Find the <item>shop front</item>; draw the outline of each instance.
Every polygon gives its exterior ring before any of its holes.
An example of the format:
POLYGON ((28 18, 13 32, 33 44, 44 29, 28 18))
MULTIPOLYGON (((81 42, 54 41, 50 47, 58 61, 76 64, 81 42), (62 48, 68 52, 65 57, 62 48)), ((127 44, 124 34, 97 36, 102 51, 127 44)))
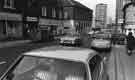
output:
POLYGON ((7 39, 19 39, 23 37, 22 32, 22 25, 23 27, 22 19, 22 15, 21 14, 17 14, 9 13, 1 12, 0 15, 0 40, 7 39))
POLYGON ((24 29, 23 28, 24 32, 23 33, 25 38, 28 39, 35 40, 39 40, 40 38, 38 24, 38 18, 36 17, 30 17, 28 16, 25 18, 24 29))
POLYGON ((53 40, 55 36, 57 36, 61 34, 62 34, 62 22, 58 20, 44 19, 39 19, 39 26, 41 33, 41 39, 45 41, 53 40))

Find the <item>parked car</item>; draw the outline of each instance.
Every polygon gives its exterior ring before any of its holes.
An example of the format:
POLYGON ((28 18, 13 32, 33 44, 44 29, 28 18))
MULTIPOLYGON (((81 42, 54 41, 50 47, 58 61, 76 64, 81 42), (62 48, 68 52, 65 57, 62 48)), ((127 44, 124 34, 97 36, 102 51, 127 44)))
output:
POLYGON ((52 47, 42 48, 40 49, 25 53, 21 55, 15 61, 7 71, 0 79, 1 80, 106 80, 107 73, 105 73, 104 66, 104 61, 103 57, 99 55, 96 51, 90 49, 73 47, 54 46, 52 47))
POLYGON ((79 35, 66 35, 60 38, 60 44, 63 45, 69 44, 72 45, 79 45, 77 46, 81 45, 81 39, 79 35))
POLYGON ((91 43, 91 48, 99 51, 110 51, 112 47, 111 38, 109 35, 105 34, 96 34, 93 39, 91 43))

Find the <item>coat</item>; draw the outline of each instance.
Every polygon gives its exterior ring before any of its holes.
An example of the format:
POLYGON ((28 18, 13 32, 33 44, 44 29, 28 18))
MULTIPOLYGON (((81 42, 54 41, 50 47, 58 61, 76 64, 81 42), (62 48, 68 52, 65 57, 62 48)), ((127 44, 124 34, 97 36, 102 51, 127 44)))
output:
POLYGON ((135 38, 132 36, 128 35, 127 38, 127 48, 130 49, 134 49, 135 47, 135 38))

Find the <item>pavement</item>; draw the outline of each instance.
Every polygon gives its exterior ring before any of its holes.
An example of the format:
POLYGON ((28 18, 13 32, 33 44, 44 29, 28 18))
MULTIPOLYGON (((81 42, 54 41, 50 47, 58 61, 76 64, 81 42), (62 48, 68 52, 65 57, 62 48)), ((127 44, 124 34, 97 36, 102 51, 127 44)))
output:
POLYGON ((1 41, 0 44, 0 48, 9 47, 11 47, 23 44, 33 42, 30 40, 17 40, 15 41, 3 41, 5 42, 1 41))

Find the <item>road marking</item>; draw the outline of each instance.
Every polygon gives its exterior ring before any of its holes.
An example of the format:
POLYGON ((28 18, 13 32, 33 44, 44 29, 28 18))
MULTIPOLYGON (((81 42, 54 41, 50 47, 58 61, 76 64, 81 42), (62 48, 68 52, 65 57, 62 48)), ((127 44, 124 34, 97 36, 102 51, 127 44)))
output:
POLYGON ((7 63, 6 61, 2 61, 1 63, 0 61, 0 65, 7 63))

